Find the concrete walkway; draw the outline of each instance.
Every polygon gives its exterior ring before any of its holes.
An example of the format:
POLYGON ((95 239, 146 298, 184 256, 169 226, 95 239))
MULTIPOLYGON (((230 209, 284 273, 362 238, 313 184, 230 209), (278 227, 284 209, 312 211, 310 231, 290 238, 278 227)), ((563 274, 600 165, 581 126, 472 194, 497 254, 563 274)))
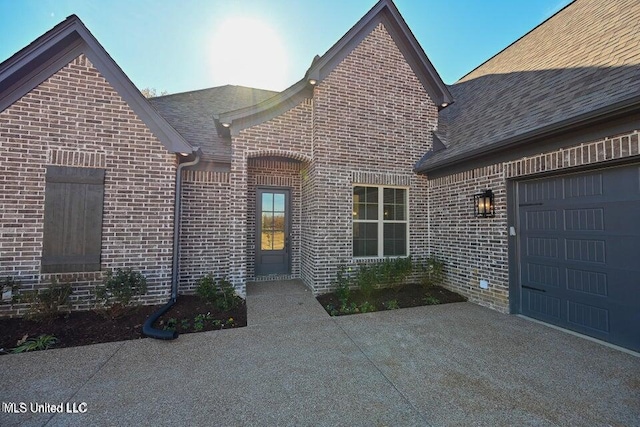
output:
POLYGON ((70 403, 72 408, 86 402, 85 414, 0 414, 0 425, 98 425, 315 426, 544 425, 640 425, 640 358, 515 316, 504 315, 469 303, 452 304, 330 318, 302 285, 294 281, 251 285, 248 290, 249 327, 239 329, 184 335, 172 343, 146 339, 0 357, 0 402, 70 403), (283 299, 290 308, 280 314, 283 299))

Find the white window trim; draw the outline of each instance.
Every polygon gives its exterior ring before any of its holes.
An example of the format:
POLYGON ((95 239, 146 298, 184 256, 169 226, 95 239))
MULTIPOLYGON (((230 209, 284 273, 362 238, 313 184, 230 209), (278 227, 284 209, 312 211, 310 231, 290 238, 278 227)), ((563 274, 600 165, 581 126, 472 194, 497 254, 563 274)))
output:
POLYGON ((387 258, 391 259, 402 258, 406 258, 410 256, 410 244, 409 240, 410 236, 410 188, 405 186, 383 185, 361 184, 355 183, 352 185, 351 198, 351 212, 353 209, 353 193, 355 187, 366 187, 378 189, 378 220, 358 220, 354 219, 352 214, 351 239, 351 249, 352 259, 361 260, 378 260, 387 258), (353 256, 353 223, 378 223, 378 256, 353 256), (402 255, 384 256, 384 223, 399 223, 406 224, 406 255, 402 255), (401 189, 405 190, 406 220, 384 220, 384 197, 383 190, 386 188, 401 189))

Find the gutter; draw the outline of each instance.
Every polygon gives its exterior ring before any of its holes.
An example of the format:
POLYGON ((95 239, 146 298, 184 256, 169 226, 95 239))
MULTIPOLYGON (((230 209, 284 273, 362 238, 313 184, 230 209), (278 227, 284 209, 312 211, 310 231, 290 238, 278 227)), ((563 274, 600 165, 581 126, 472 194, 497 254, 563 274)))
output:
POLYGON ((153 338, 164 340, 172 340, 178 337, 178 331, 161 330, 153 327, 153 324, 174 305, 177 299, 178 289, 179 249, 181 210, 182 170, 187 167, 193 166, 199 163, 201 158, 201 153, 200 149, 195 149, 194 153, 196 157, 193 161, 181 163, 178 166, 176 174, 175 196, 174 207, 174 225, 172 270, 171 297, 168 303, 155 312, 145 321, 142 331, 143 335, 153 338))
POLYGON ((477 156, 485 157, 487 155, 494 154, 503 150, 517 147, 538 139, 552 135, 556 135, 561 132, 568 132, 576 129, 588 124, 593 124, 614 118, 638 109, 640 102, 640 96, 635 96, 608 106, 565 120, 512 137, 497 142, 488 146, 482 147, 453 156, 440 162, 434 162, 433 164, 414 168, 414 172, 420 174, 424 174, 467 161, 477 156))

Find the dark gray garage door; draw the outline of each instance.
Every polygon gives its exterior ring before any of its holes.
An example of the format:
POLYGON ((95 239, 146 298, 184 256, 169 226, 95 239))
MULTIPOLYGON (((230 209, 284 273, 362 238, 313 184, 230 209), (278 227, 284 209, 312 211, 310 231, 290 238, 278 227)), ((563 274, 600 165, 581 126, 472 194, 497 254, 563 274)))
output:
POLYGON ((640 165, 634 165, 528 181, 518 183, 518 202, 520 306, 522 314, 638 351, 640 351, 640 165))

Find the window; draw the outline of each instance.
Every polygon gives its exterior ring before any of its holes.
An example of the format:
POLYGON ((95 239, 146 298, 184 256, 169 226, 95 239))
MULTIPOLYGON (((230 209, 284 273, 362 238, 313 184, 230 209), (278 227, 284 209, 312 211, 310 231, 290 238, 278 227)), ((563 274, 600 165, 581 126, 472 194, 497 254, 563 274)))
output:
POLYGON ((100 271, 101 239, 104 189, 104 169, 97 169, 55 166, 48 166, 46 173, 43 250, 41 263, 43 273, 100 271))
POLYGON ((407 198, 408 190, 404 188, 369 186, 354 186, 353 191, 353 257, 377 257, 404 256, 408 255, 408 229, 407 198))

